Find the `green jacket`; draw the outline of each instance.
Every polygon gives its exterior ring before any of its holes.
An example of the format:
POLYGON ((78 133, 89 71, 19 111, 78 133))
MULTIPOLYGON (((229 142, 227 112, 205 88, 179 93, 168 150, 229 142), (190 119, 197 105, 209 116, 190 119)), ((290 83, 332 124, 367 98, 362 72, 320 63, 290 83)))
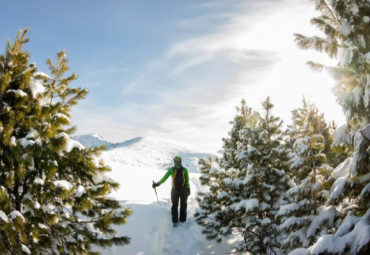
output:
MULTIPOLYGON (((170 167, 172 168, 169 168, 165 175, 163 177, 158 183, 160 185, 164 183, 168 178, 171 174, 172 178, 172 187, 173 185, 173 181, 175 177, 175 167, 170 167)), ((186 187, 190 189, 189 177, 187 168, 183 168, 183 173, 185 177, 185 183, 186 187)))

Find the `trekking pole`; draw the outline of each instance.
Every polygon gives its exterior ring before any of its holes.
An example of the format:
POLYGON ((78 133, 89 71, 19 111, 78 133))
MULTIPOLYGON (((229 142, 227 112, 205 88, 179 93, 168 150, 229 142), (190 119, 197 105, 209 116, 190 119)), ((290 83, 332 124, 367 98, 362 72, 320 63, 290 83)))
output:
MULTIPOLYGON (((158 203, 159 203, 159 201, 157 193, 156 188, 153 188, 155 192, 158 203)), ((153 179, 153 184, 155 184, 155 181, 153 179)))

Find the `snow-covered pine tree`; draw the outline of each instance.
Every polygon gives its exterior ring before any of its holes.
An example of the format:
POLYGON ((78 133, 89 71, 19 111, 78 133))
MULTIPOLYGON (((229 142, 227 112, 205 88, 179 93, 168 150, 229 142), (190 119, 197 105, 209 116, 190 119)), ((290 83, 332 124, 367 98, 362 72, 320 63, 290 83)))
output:
POLYGON ((259 119, 257 124, 253 127, 246 126, 241 133, 241 144, 239 151, 238 159, 243 169, 237 179, 228 181, 233 204, 229 205, 229 210, 234 211, 237 217, 234 227, 243 232, 244 241, 238 248, 239 251, 247 251, 253 254, 280 254, 280 249, 278 225, 275 219, 287 187, 286 171, 288 166, 288 154, 283 142, 282 122, 279 118, 272 115, 272 111, 273 105, 268 97, 262 104, 264 112, 259 119))
POLYGON ((22 50, 24 45, 28 41, 26 37, 28 30, 19 32, 13 45, 8 41, 5 55, 0 55, 0 227, 0 254, 7 254, 86 254, 94 254, 92 245, 104 246, 128 244, 129 240, 127 236, 116 236, 111 224, 124 224, 131 211, 122 207, 118 201, 107 197, 111 190, 118 188, 119 184, 105 176, 104 172, 111 170, 98 158, 101 149, 85 147, 68 137, 75 129, 69 127, 71 107, 88 94, 86 89, 70 87, 70 83, 76 79, 76 74, 64 77, 69 68, 64 50, 59 53, 56 66, 48 59, 52 77, 37 71, 35 64, 29 64, 29 53, 22 50))
POLYGON ((199 203, 199 208, 195 214, 195 217, 199 225, 203 226, 203 232, 209 240, 215 239, 221 243, 223 236, 231 234, 234 225, 232 221, 236 220, 234 212, 226 209, 232 202, 229 197, 227 184, 225 180, 229 180, 236 179, 239 174, 239 162, 237 158, 238 154, 238 147, 241 143, 240 138, 240 132, 247 126, 253 128, 259 120, 259 115, 246 105, 245 99, 241 101, 241 107, 236 107, 237 113, 232 122, 232 128, 229 133, 229 137, 223 139, 223 147, 224 153, 221 159, 216 158, 202 159, 199 162, 201 169, 200 181, 205 190, 198 193, 197 199, 199 203))
POLYGON ((333 169, 332 165, 336 163, 337 158, 331 150, 332 138, 330 129, 325 120, 323 114, 320 114, 316 106, 303 100, 303 107, 297 109, 292 112, 292 125, 289 126, 290 143, 293 143, 290 164, 290 169, 291 187, 285 195, 285 200, 289 203, 281 206, 278 215, 282 223, 279 228, 286 234, 286 238, 282 242, 282 246, 286 252, 298 247, 307 247, 315 242, 320 236, 324 234, 333 227, 334 219, 337 213, 335 207, 329 207, 323 206, 327 198, 330 185, 329 179, 333 169), (331 162, 327 162, 327 154, 329 157, 331 162))
MULTIPOLYGON (((296 253, 303 254, 369 254, 370 248, 370 123, 370 2, 366 0, 315 0, 316 9, 321 12, 320 16, 310 21, 324 32, 326 37, 322 38, 317 36, 307 37, 300 35, 296 35, 297 44, 306 49, 315 49, 319 51, 324 51, 331 57, 339 57, 339 61, 336 67, 328 67, 337 83, 335 90, 335 94, 346 115, 347 125, 338 129, 335 136, 333 145, 344 145, 348 143, 355 148, 351 156, 339 165, 334 171, 333 176, 336 180, 331 188, 327 205, 335 205, 341 212, 343 216, 337 218, 336 223, 338 227, 337 231, 333 234, 323 236, 312 246, 308 249, 299 249, 296 253)), ((323 69, 323 65, 310 62, 314 68, 323 69)))
POLYGON ((273 116, 271 112, 273 106, 268 98, 263 102, 264 112, 263 116, 253 111, 242 102, 242 110, 238 109, 238 115, 234 118, 233 125, 229 138, 224 139, 224 154, 218 165, 211 167, 210 162, 202 162, 202 183, 209 187, 209 193, 201 193, 198 199, 200 203, 200 208, 196 217, 199 223, 206 228, 205 233, 212 239, 221 240, 223 235, 233 234, 242 236, 243 240, 237 248, 239 252, 250 252, 254 254, 280 254, 277 225, 275 218, 283 195, 287 188, 285 171, 288 165, 287 151, 282 142, 283 134, 281 127, 282 123, 279 118, 273 116))

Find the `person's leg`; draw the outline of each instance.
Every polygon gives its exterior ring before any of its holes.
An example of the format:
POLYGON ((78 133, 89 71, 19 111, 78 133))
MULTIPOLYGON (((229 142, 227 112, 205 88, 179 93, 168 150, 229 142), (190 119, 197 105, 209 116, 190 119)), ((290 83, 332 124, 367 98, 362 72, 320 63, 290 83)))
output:
POLYGON ((171 194, 172 208, 171 206, 172 219, 173 223, 177 223, 179 219, 178 218, 178 212, 179 198, 180 196, 179 191, 173 188, 172 187, 171 194))
POLYGON ((187 199, 188 197, 186 188, 185 188, 181 190, 180 197, 180 220, 181 222, 185 222, 187 217, 187 199))

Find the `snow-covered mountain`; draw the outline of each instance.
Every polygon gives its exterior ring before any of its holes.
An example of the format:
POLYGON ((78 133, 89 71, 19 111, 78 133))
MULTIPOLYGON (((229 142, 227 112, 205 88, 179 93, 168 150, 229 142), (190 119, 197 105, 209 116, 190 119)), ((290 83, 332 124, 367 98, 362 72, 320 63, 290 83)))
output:
POLYGON ((119 163, 129 168, 134 166, 137 167, 145 167, 161 169, 167 169, 172 163, 173 156, 179 155, 183 158, 183 166, 187 167, 190 172, 199 172, 198 163, 199 158, 206 158, 213 154, 202 149, 182 143, 174 141, 158 138, 137 137, 120 143, 112 143, 106 140, 97 134, 91 134, 89 135, 83 135, 74 137, 74 139, 78 141, 86 147, 97 147, 103 145, 107 146, 107 151, 104 152, 105 158, 119 163))
POLYGON ((110 195, 120 201, 126 207, 130 207, 134 214, 128 218, 127 225, 117 226, 116 230, 118 235, 125 235, 131 238, 130 244, 125 246, 115 246, 104 249, 97 248, 103 255, 138 254, 156 255, 169 254, 185 255, 194 254, 226 254, 231 250, 232 240, 228 242, 219 244, 213 241, 208 241, 202 233, 201 227, 195 222, 193 215, 197 208, 196 193, 202 189, 199 180, 199 171, 197 163, 200 158, 208 157, 211 153, 196 147, 173 141, 156 138, 147 138, 139 137, 119 143, 110 143, 97 134, 73 137, 86 147, 105 145, 108 149, 102 152, 101 157, 107 165, 111 167, 112 171, 106 174, 120 184, 120 188, 110 195), (158 182, 165 174, 175 155, 180 155, 183 159, 183 165, 189 169, 189 174, 191 193, 188 199, 188 218, 186 223, 176 228, 172 226, 170 210, 171 206, 171 181, 167 180, 164 184, 156 188, 157 197, 152 187, 152 181, 158 182))

